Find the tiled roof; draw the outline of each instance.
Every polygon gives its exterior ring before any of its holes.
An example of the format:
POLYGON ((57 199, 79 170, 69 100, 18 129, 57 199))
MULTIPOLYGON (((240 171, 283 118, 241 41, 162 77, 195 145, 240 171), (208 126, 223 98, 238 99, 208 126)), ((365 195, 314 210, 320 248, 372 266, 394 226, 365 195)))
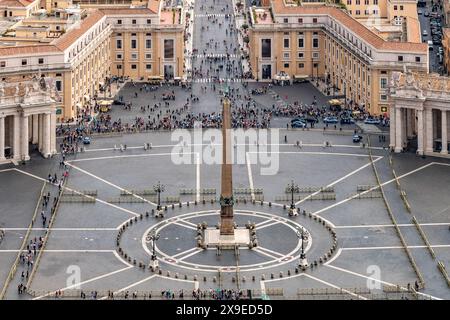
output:
POLYGON ((0 48, 0 56, 10 56, 28 54, 34 54, 52 52, 60 52, 60 50, 56 47, 52 45, 26 45, 28 46, 6 47, 0 48))
POLYGON ((26 7, 34 2, 36 0, 0 0, 0 6, 19 7, 26 7))
POLYGON ((280 14, 293 14, 316 15, 328 15, 334 18, 349 29, 359 37, 363 39, 375 48, 383 50, 418 52, 423 52, 428 50, 427 44, 421 43, 399 42, 394 42, 386 41, 359 22, 343 11, 335 7, 322 5, 318 6, 285 6, 285 5, 283 0, 274 0, 271 2, 275 15, 280 14))
POLYGON ((82 21, 78 27, 76 26, 71 29, 65 34, 52 42, 58 49, 63 50, 67 49, 71 44, 81 36, 101 19, 105 15, 102 11, 96 10, 91 13, 82 21))

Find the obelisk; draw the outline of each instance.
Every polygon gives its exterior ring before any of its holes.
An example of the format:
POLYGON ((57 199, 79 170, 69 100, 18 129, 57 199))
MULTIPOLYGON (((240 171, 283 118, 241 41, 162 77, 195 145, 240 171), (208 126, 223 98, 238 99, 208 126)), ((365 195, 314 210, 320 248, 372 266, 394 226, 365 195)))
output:
POLYGON ((234 236, 234 231, 233 208, 234 202, 233 197, 232 174, 231 144, 231 110, 229 98, 225 97, 223 102, 222 123, 222 151, 221 186, 221 190, 220 203, 221 207, 220 214, 220 236, 234 236))

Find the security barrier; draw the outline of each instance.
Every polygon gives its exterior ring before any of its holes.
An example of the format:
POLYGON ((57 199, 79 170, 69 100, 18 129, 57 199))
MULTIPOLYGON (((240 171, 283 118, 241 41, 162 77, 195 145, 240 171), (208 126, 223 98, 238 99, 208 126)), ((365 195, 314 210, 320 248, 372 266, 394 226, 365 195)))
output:
POLYGON ((357 188, 357 192, 360 192, 367 191, 375 187, 376 186, 368 185, 358 185, 357 188))
POLYGON ((369 199, 378 198, 382 198, 382 193, 378 190, 374 191, 372 191, 364 193, 358 193, 354 195, 357 196, 353 198, 355 199, 369 199))
MULTIPOLYGON (((318 193, 320 194, 310 195, 311 196, 305 195, 294 195, 294 202, 302 200, 306 198, 311 201, 316 200, 336 200, 336 194, 334 193, 318 193)), ((286 202, 290 202, 293 198, 289 195, 283 195, 281 196, 275 196, 275 201, 286 202)))
MULTIPOLYGON (((295 189, 294 193, 310 193, 319 192, 319 191, 323 193, 333 193, 335 190, 333 186, 329 187, 316 187, 313 186, 309 187, 299 187, 296 191, 295 189)), ((290 194, 291 192, 290 188, 288 187, 286 187, 285 192, 290 194)))
POLYGON ((146 189, 142 190, 121 190, 120 195, 121 196, 131 196, 135 195, 144 196, 151 195, 155 195, 157 194, 155 190, 151 189, 146 189))
POLYGON ((435 253, 428 240, 423 230, 417 220, 415 216, 413 216, 412 221, 422 238, 426 245, 428 249, 428 250, 433 258, 434 259, 436 259, 436 257, 435 253))
POLYGON ((445 268, 444 262, 440 261, 438 263, 438 269, 440 270, 444 277, 448 286, 450 287, 450 279, 448 274, 445 268))

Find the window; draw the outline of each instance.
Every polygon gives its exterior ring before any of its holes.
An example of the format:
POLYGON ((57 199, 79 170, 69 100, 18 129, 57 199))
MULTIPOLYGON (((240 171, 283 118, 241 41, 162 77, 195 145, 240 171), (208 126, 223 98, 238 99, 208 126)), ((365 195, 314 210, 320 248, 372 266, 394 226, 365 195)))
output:
POLYGON ((299 24, 303 23, 303 19, 301 18, 299 18, 298 21, 298 23, 301 23, 299 24))
POLYGON ((360 0, 356 0, 356 5, 360 5, 360 0))
POLYGON ((5 68, 6 66, 6 61, 0 61, 0 68, 5 68))
POLYGON ((146 64, 146 70, 151 70, 152 69, 152 65, 150 64, 146 64))
POLYGON ((366 0, 364 1, 365 5, 369 5, 369 0, 366 0))
POLYGON ((131 68, 132 70, 136 70, 137 69, 137 65, 135 64, 131 64, 131 68))
POLYGON ((147 24, 151 24, 151 19, 147 19, 147 24))
POLYGON ((312 56, 314 59, 318 59, 319 57, 319 52, 313 52, 312 56))
POLYGON ((317 23, 317 18, 313 18, 313 23, 317 23))
POLYGON ((380 88, 382 89, 386 89, 387 87, 387 78, 380 78, 380 88))
POLYGON ((271 58, 271 39, 261 39, 261 54, 262 58, 271 58))
POLYGON ((146 53, 145 56, 146 61, 147 60, 151 60, 152 58, 152 54, 150 53, 146 53))
POLYGON ((288 23, 288 18, 284 18, 283 21, 283 23, 288 23))
POLYGON ((55 82, 55 86, 57 91, 62 91, 62 81, 60 80, 56 80, 55 82))
POLYGON ((22 59, 21 63, 23 67, 24 66, 27 65, 27 59, 22 59))
POLYGON ((378 5, 378 0, 373 0, 373 4, 376 5, 378 5))
POLYGON ((289 59, 290 57, 290 53, 288 52, 284 52, 283 55, 284 60, 285 59, 289 59))
POLYGON ((122 69, 122 65, 120 64, 118 64, 117 67, 118 70, 121 70, 122 69))
POLYGON ((298 57, 299 59, 303 59, 304 57, 304 53, 302 52, 298 52, 298 57))
POLYGON ((381 94, 380 96, 380 100, 383 101, 387 101, 387 95, 385 94, 381 94))
POLYGON ((313 48, 319 48, 319 39, 317 38, 313 38, 313 48))
POLYGON ((118 49, 122 49, 122 40, 121 39, 117 39, 116 42, 116 48, 118 49))
POLYGON ((136 49, 137 47, 137 40, 135 39, 131 39, 131 47, 132 49, 136 49))
POLYGON ((133 26, 134 25, 137 23, 136 19, 133 19, 132 22, 133 26))
POLYGON ((283 67, 284 65, 284 68, 289 68, 289 63, 284 63, 283 67))
POLYGON ((394 10, 398 10, 398 6, 396 5, 394 5, 394 10))
POLYGON ((146 39, 146 49, 150 49, 152 46, 152 40, 150 39, 146 39))
POLYGON ((403 61, 403 56, 398 56, 398 61, 401 62, 403 61))
POLYGON ((44 58, 39 58, 38 60, 38 64, 44 64, 44 58))
POLYGON ((131 58, 132 60, 136 60, 137 58, 137 53, 131 53, 131 58))
POLYGON ((352 1, 351 0, 347 0, 347 5, 351 5, 352 3, 352 1))
POLYGON ((369 10, 364 10, 364 14, 367 15, 369 15, 369 10))
POLYGON ((117 24, 120 25, 122 24, 122 20, 118 19, 120 20, 117 20, 117 24))
POLYGON ((355 13, 356 15, 360 15, 360 10, 356 10, 355 13))
POLYGON ((304 68, 304 63, 299 63, 298 66, 301 70, 302 69, 304 68))
POLYGON ((287 49, 290 47, 290 43, 289 38, 284 38, 283 41, 283 46, 286 50, 287 49))
POLYGON ((403 5, 400 5, 400 10, 403 11, 404 7, 403 5))
POLYGON ((421 60, 422 59, 418 56, 416 56, 415 59, 416 62, 420 62, 421 60))
POLYGON ((298 46, 299 48, 303 48, 304 46, 304 38, 298 38, 298 46))
POLYGON ((173 59, 174 57, 174 40, 172 39, 164 39, 164 58, 167 59, 173 59))
POLYGON ((116 57, 117 60, 121 60, 122 58, 122 54, 117 54, 116 57))

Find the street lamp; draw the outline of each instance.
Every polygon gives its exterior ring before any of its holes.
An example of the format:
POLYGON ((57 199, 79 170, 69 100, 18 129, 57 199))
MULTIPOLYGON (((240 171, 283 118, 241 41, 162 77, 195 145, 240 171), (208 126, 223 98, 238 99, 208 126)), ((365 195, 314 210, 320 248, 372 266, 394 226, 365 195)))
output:
POLYGON ((161 184, 158 180, 158 184, 153 187, 155 192, 156 192, 158 196, 157 201, 157 209, 156 207, 157 212, 161 211, 161 193, 164 192, 165 188, 163 184, 162 186, 161 184))
POLYGON ((147 241, 151 241, 152 243, 152 254, 151 259, 150 266, 154 271, 158 266, 158 262, 157 258, 155 245, 157 240, 159 239, 160 235, 158 232, 157 234, 155 229, 150 235, 150 232, 147 236, 147 241))
POLYGON ((307 267, 308 265, 308 264, 304 249, 304 245, 305 235, 304 228, 302 227, 300 232, 298 229, 297 234, 297 236, 300 240, 301 238, 301 252, 299 262, 299 266, 302 267, 307 267))
POLYGON ((299 188, 298 185, 295 185, 293 180, 290 182, 292 183, 287 186, 286 190, 291 193, 291 204, 288 212, 290 216, 298 215, 298 211, 296 207, 295 208, 294 197, 294 193, 298 193, 299 192, 299 188))

